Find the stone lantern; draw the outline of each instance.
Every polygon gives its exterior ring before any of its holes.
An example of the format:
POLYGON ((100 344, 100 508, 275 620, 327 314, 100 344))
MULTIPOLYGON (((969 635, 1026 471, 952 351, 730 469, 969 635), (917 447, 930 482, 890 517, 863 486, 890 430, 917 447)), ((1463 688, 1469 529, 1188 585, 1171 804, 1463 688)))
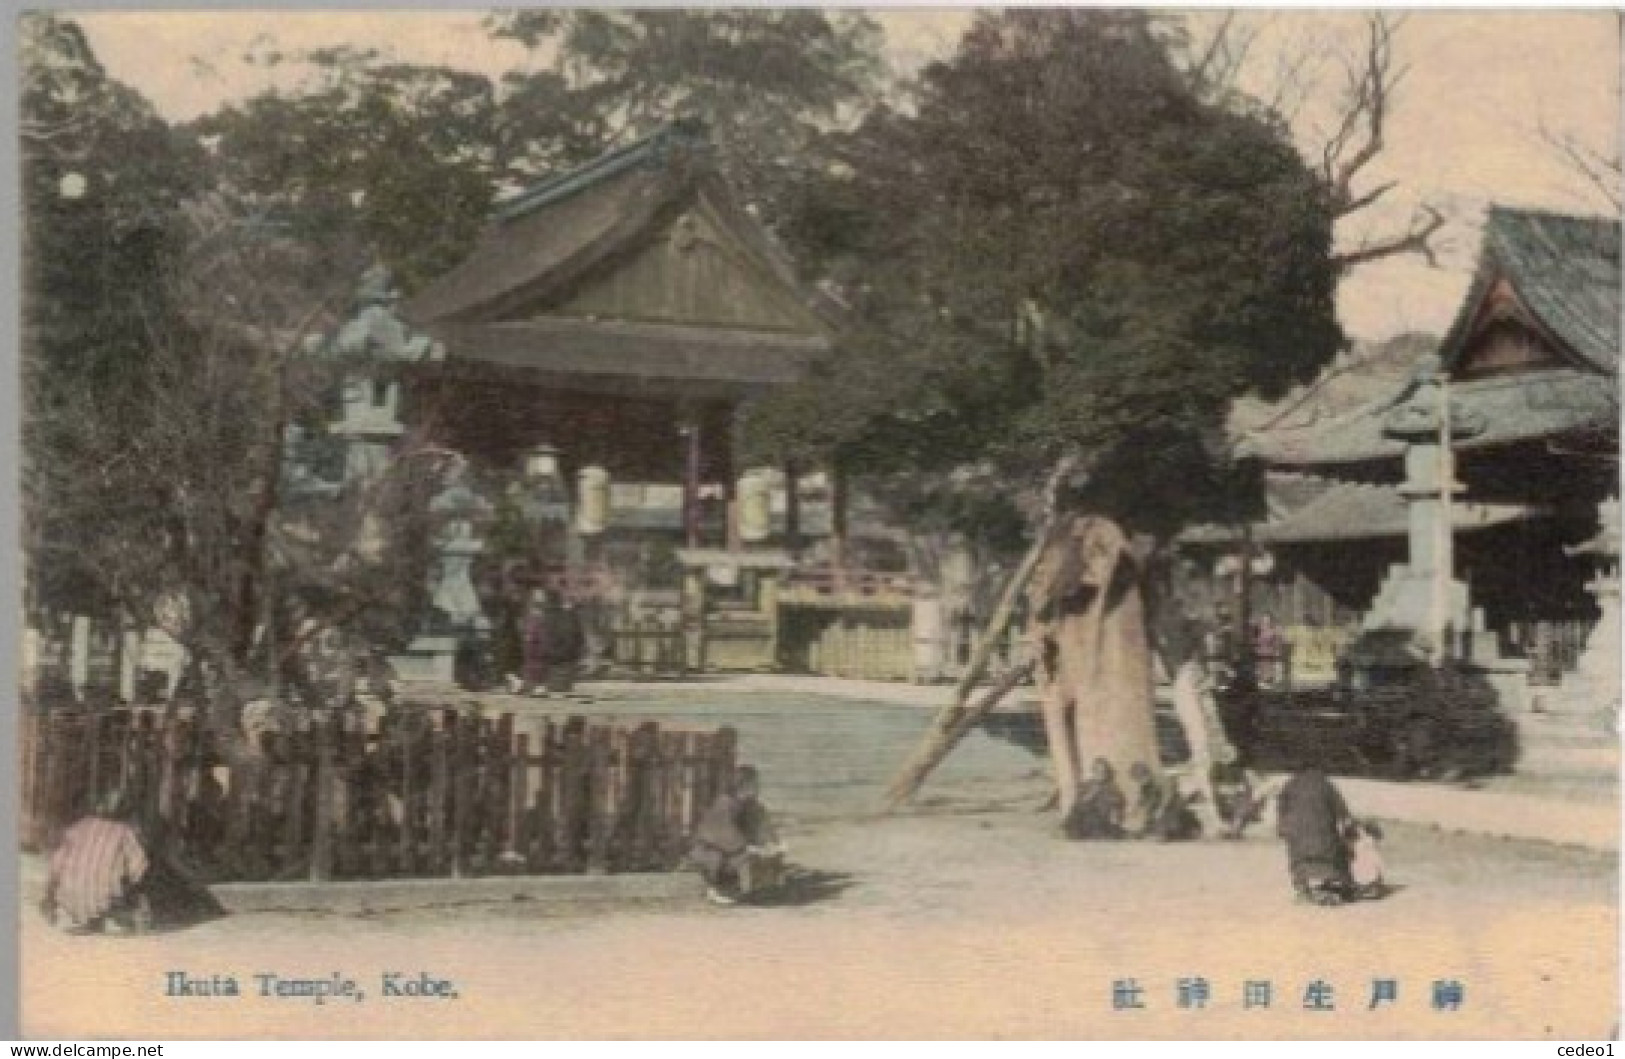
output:
POLYGON ((1384 425, 1384 434, 1404 442, 1406 479, 1399 489, 1406 505, 1408 530, 1407 562, 1389 569, 1365 622, 1367 629, 1405 629, 1413 631, 1442 655, 1452 634, 1466 633, 1473 628, 1468 586, 1454 576, 1452 511, 1455 497, 1464 489, 1454 478, 1454 443, 1483 430, 1482 420, 1449 402, 1446 381, 1436 376, 1424 382, 1410 400, 1393 411, 1384 425))
POLYGON ((403 433, 400 369, 405 364, 442 360, 445 347, 424 335, 414 335, 395 313, 399 299, 387 270, 379 264, 366 271, 358 287, 354 315, 342 325, 322 353, 344 365, 339 419, 330 428, 331 434, 345 442, 344 482, 348 484, 376 476, 387 465, 390 447, 403 433))
POLYGON ((559 451, 551 445, 541 444, 527 451, 523 457, 523 483, 519 486, 520 506, 528 520, 538 524, 553 523, 568 525, 570 518, 570 502, 569 493, 559 462, 559 451))
POLYGON ((477 494, 460 473, 430 501, 429 512, 437 528, 434 537, 435 558, 430 577, 430 615, 404 653, 391 660, 402 679, 450 683, 457 679, 457 658, 460 652, 477 647, 490 633, 490 622, 484 613, 472 578, 473 564, 485 548, 480 534, 492 515, 492 505, 477 494))
POLYGON ((1564 683, 1564 698, 1585 711, 1617 709, 1620 702, 1620 656, 1621 634, 1620 607, 1620 500, 1611 498, 1599 504, 1599 533, 1590 540, 1567 550, 1568 554, 1590 556, 1596 571, 1586 587, 1599 607, 1599 619, 1589 636, 1574 673, 1564 683))

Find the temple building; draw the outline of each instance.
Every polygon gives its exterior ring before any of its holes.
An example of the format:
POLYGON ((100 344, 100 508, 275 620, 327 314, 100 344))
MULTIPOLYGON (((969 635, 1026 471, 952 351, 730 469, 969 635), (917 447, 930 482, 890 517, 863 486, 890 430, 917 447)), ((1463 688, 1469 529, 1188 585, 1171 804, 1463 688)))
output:
MULTIPOLYGON (((799 284, 788 257, 716 170, 703 129, 679 122, 575 170, 545 180, 501 203, 483 237, 464 261, 416 293, 400 310, 406 323, 445 349, 444 357, 413 366, 402 416, 437 445, 461 454, 486 478, 510 476, 502 490, 536 521, 553 518, 559 532, 531 546, 529 583, 551 585, 589 606, 615 660, 699 669, 829 668, 825 641, 885 642, 884 657, 855 670, 906 675, 909 651, 907 578, 860 578, 862 606, 854 610, 840 560, 854 555, 843 543, 864 532, 842 483, 820 468, 743 467, 734 450, 739 411, 750 399, 795 381, 830 349, 837 322, 828 300, 799 284), (822 566, 799 586, 791 585, 809 558, 822 566)), ((485 548, 487 566, 499 549, 485 548)))
POLYGON ((1253 541, 1273 555, 1275 580, 1306 579, 1323 589, 1341 608, 1357 607, 1365 625, 1429 623, 1438 614, 1458 632, 1494 633, 1503 652, 1529 659, 1533 684, 1554 683, 1576 667, 1606 606, 1596 592, 1597 550, 1617 512, 1621 282, 1618 221, 1494 207, 1488 214, 1476 275, 1440 348, 1394 392, 1336 419, 1268 430, 1245 438, 1241 451, 1269 467, 1277 489, 1288 480, 1297 501, 1253 528, 1253 541))
POLYGON ((412 417, 445 445, 488 467, 518 468, 526 454, 544 445, 557 449, 558 473, 572 485, 589 469, 589 481, 609 485, 608 523, 683 530, 684 544, 726 543, 727 511, 740 471, 733 454, 734 416, 748 398, 797 379, 811 361, 829 351, 832 328, 825 307, 800 287, 783 252, 740 204, 712 166, 703 135, 677 124, 581 168, 539 183, 506 202, 467 259, 419 292, 402 309, 407 321, 444 343, 447 357, 414 377, 412 417))

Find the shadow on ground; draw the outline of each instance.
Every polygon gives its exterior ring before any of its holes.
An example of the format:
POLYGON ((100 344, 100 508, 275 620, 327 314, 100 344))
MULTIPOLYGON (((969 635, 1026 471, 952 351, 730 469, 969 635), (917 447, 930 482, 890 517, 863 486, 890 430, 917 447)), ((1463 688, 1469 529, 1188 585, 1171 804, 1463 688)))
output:
POLYGON ((834 900, 856 883, 853 877, 847 873, 797 868, 789 875, 782 886, 773 891, 752 897, 744 902, 753 907, 799 907, 834 900))

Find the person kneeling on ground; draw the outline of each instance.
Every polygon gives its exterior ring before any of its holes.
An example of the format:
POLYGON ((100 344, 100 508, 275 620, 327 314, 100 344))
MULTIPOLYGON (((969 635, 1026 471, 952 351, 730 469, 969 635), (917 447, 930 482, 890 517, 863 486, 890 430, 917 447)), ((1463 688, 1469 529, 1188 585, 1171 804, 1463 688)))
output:
POLYGON ((51 856, 49 880, 40 909, 48 920, 72 933, 123 932, 145 930, 150 924, 150 915, 141 884, 149 872, 149 860, 135 829, 125 820, 122 793, 115 791, 103 795, 94 812, 68 827, 51 856))
POLYGON ((1349 851, 1342 832, 1352 818, 1341 794, 1321 769, 1312 767, 1293 775, 1281 790, 1278 801, 1278 834, 1285 840, 1291 881, 1299 898, 1318 905, 1338 905, 1352 898, 1354 889, 1349 867, 1349 851))
POLYGON ((699 869, 706 884, 706 899, 721 905, 733 905, 741 898, 777 885, 783 872, 783 859, 788 850, 775 833, 767 808, 760 801, 757 769, 742 765, 735 773, 732 790, 720 794, 703 815, 696 830, 690 861, 699 869))
POLYGON ((1091 767, 1091 776, 1079 785, 1076 799, 1071 810, 1062 824, 1063 832, 1068 838, 1078 840, 1123 838, 1124 834, 1125 798, 1115 779, 1112 767, 1104 758, 1096 758, 1091 767))

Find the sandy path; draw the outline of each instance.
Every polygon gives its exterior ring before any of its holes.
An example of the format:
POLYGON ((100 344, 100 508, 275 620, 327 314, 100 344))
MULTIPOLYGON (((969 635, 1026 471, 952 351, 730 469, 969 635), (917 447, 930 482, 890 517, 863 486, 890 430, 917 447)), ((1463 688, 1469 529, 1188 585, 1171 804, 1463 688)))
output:
POLYGON ((818 823, 795 834, 797 860, 828 873, 825 898, 799 907, 719 910, 696 904, 590 910, 517 905, 434 909, 360 917, 246 915, 158 938, 67 938, 24 911, 22 1004, 30 1036, 215 1037, 775 1038, 1376 1037, 1604 1037, 1618 1026, 1615 864, 1605 859, 1539 847, 1395 829, 1388 854, 1404 889, 1386 902, 1325 911, 1289 903, 1277 844, 1081 845, 1055 841, 1046 819, 1027 812, 818 823), (367 1000, 316 1005, 307 999, 165 997, 163 973, 232 974, 249 994, 257 971, 302 977, 340 972, 356 979, 367 1000), (456 982, 456 1000, 380 997, 380 974, 423 971, 456 982), (1206 978, 1210 998, 1204 1010, 1176 1006, 1178 979, 1206 978), (1430 990, 1435 979, 1457 980, 1465 989, 1460 1010, 1434 1010, 1430 990), (1142 1010, 1113 1010, 1112 982, 1132 977, 1144 991, 1142 1010), (1252 978, 1274 983, 1270 1009, 1244 1009, 1242 984, 1252 978), (1304 1010, 1303 988, 1316 979, 1332 985, 1333 1011, 1304 1010), (1399 1001, 1368 1010, 1372 978, 1395 979, 1399 1001))

